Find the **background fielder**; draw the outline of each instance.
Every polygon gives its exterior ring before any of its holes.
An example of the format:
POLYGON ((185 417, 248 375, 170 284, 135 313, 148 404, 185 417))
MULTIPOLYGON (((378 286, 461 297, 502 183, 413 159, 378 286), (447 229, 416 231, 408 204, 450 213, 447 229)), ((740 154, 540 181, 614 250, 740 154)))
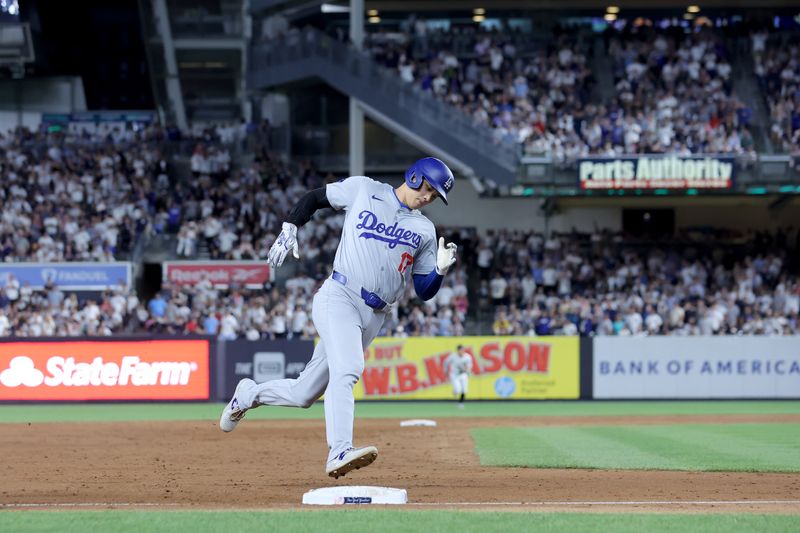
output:
POLYGON ((248 409, 262 405, 308 407, 324 393, 327 442, 329 449, 325 472, 335 478, 372 463, 377 457, 378 450, 372 446, 353 448, 354 397, 353 388, 364 370, 363 353, 378 333, 388 310, 403 294, 407 283, 412 280, 417 294, 426 301, 438 292, 445 273, 455 262, 456 245, 440 239, 437 247, 434 225, 418 210, 440 197, 445 203, 454 183, 452 172, 442 161, 428 157, 415 162, 405 174, 405 182, 396 188, 363 176, 355 176, 307 193, 293 209, 278 238, 270 250, 268 261, 273 268, 280 267, 289 251, 298 259, 297 228, 308 222, 317 209, 329 207, 346 210, 341 239, 334 259, 333 272, 313 297, 312 318, 320 337, 311 359, 297 379, 275 380, 257 384, 251 379, 241 380, 221 416, 220 426, 223 431, 232 431, 248 409))
POLYGON ((469 374, 471 373, 472 357, 464 351, 463 345, 457 345, 457 351, 450 354, 445 361, 444 366, 444 370, 448 375, 453 388, 453 394, 459 398, 459 407, 463 407, 466 394, 468 393, 468 384, 469 374))

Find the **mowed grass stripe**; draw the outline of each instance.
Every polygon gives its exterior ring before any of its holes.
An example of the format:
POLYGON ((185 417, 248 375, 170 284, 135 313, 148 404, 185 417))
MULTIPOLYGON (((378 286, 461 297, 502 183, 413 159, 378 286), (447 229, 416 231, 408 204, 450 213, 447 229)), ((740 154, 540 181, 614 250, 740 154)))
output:
POLYGON ((258 531, 283 533, 317 531, 352 533, 390 532, 395 533, 427 531, 466 533, 522 531, 568 531, 572 533, 606 531, 638 533, 642 532, 683 531, 709 533, 797 531, 800 519, 795 515, 733 514, 624 514, 430 511, 375 509, 366 506, 361 508, 269 512, 249 511, 46 511, 12 512, 0 513, 0 530, 17 532, 40 531, 55 531, 62 533, 93 531, 135 532, 146 531, 150 533, 184 531, 216 533, 220 531, 258 531))
POLYGON ((677 424, 651 426, 612 426, 501 428, 476 428, 471 431, 481 463, 488 466, 515 466, 543 468, 650 469, 665 470, 800 472, 800 424, 709 424, 697 425, 677 424))
POLYGON ((745 462, 753 465, 754 471, 779 471, 784 465, 796 463, 800 464, 800 426, 788 424, 734 424, 711 426, 714 431, 710 433, 707 426, 685 426, 685 433, 690 434, 696 432, 699 439, 710 436, 713 437, 707 441, 707 446, 713 451, 723 452, 731 457, 739 457, 745 462))
MULTIPOLYGON (((667 470, 713 470, 726 469, 725 465, 739 463, 743 457, 737 455, 732 455, 714 446, 715 437, 713 432, 705 431, 709 426, 694 426, 700 430, 694 433, 693 438, 687 438, 686 433, 691 426, 682 426, 676 434, 673 426, 626 426, 597 428, 597 432, 610 441, 619 445, 625 457, 634 465, 628 468, 667 470)), ((612 447, 612 455, 607 459, 615 460, 612 447)))
MULTIPOLYGON (((551 427, 546 428, 513 428, 511 434, 497 435, 494 443, 487 443, 487 436, 494 431, 490 429, 477 429, 472 431, 478 448, 478 453, 482 463, 495 466, 527 466, 561 468, 602 468, 645 469, 652 468, 652 464, 663 464, 665 469, 681 469, 682 465, 636 444, 628 435, 623 438, 613 438, 613 434, 605 434, 604 428, 594 427, 551 427), (507 439, 515 441, 498 446, 498 442, 503 442, 507 439), (540 429, 553 430, 541 432, 540 429)), ((610 429, 617 431, 623 430, 622 425, 610 429)))

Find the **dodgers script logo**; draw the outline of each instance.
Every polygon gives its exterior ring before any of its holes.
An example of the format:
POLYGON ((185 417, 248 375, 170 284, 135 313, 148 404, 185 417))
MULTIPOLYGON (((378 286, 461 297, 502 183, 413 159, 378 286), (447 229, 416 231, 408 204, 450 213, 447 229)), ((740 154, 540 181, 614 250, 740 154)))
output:
POLYGON ((390 249, 392 249, 399 245, 404 245, 416 249, 420 246, 422 236, 417 233, 398 226, 397 223, 387 226, 383 223, 379 222, 375 214, 368 210, 364 210, 359 213, 358 217, 361 221, 355 228, 363 231, 359 235, 360 238, 373 239, 388 243, 390 249))

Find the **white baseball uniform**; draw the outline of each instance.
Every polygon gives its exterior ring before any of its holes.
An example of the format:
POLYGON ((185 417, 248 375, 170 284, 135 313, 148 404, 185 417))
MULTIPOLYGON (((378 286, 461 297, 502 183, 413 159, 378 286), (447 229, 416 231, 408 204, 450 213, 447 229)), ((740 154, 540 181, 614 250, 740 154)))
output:
POLYGON ((472 360, 471 356, 467 352, 460 356, 458 352, 453 352, 447 358, 444 364, 444 368, 448 375, 453 388, 454 395, 459 396, 468 393, 468 377, 471 370, 472 360))
MULTIPOLYGON (((327 441, 330 449, 328 461, 353 446, 354 399, 353 389, 364 369, 363 354, 379 331, 390 305, 400 298, 412 274, 428 274, 436 267, 437 249, 435 226, 420 212, 409 208, 400 202, 392 186, 363 176, 355 176, 326 186, 326 196, 332 208, 346 210, 341 239, 335 256, 333 276, 326 280, 313 299, 312 318, 320 337, 309 362, 298 378, 268 381, 257 385, 253 390, 257 404, 308 407, 324 393, 327 441)), ((249 405, 250 398, 244 398, 244 405, 249 405)))

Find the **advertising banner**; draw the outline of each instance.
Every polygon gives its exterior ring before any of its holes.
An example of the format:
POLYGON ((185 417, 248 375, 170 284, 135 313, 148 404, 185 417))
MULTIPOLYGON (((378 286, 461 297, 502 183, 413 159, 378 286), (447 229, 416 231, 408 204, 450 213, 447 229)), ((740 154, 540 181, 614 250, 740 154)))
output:
POLYGON ((227 288, 232 285, 250 288, 262 288, 264 284, 272 279, 270 267, 266 262, 248 261, 180 261, 178 262, 165 262, 162 267, 163 279, 174 285, 194 285, 207 277, 216 288, 227 288))
POLYGON ((0 400, 11 401, 37 400, 56 401, 113 400, 209 400, 209 339, 154 340, 52 340, 0 341, 0 400))
POLYGON ((217 377, 222 380, 217 384, 218 396, 221 401, 228 401, 232 395, 238 382, 244 378, 250 378, 259 383, 275 379, 296 378, 311 358, 315 346, 312 340, 261 340, 253 341, 238 339, 231 341, 220 341, 217 352, 223 372, 217 377))
POLYGON ((122 285, 130 286, 131 280, 131 264, 127 262, 101 263, 96 262, 65 262, 61 263, 0 263, 0 287, 5 287, 9 275, 13 275, 22 287, 27 283, 35 290, 42 290, 47 283, 52 282, 63 290, 88 291, 101 291, 122 285))
POLYGON ((594 339, 593 397, 601 399, 640 398, 644 399, 759 398, 800 398, 800 336, 786 337, 658 337, 636 338, 600 337, 594 339))
POLYGON ((578 160, 578 178, 580 188, 585 190, 600 189, 686 189, 690 188, 709 189, 732 189, 735 170, 735 161, 733 157, 711 155, 683 157, 656 154, 613 158, 583 158, 578 160))
POLYGON ((95 111, 93 112, 81 112, 69 114, 47 113, 42 113, 42 122, 46 124, 59 123, 64 124, 72 122, 88 122, 92 123, 107 122, 142 122, 149 123, 153 121, 156 114, 152 111, 95 111))
POLYGON ((520 337, 436 337, 432 338, 377 338, 365 353, 365 370, 354 391, 355 399, 416 399, 429 400, 452 399, 452 387, 443 367, 444 359, 462 343, 473 360, 467 395, 468 399, 577 399, 579 395, 579 339, 575 337, 552 337, 542 338, 520 337))

